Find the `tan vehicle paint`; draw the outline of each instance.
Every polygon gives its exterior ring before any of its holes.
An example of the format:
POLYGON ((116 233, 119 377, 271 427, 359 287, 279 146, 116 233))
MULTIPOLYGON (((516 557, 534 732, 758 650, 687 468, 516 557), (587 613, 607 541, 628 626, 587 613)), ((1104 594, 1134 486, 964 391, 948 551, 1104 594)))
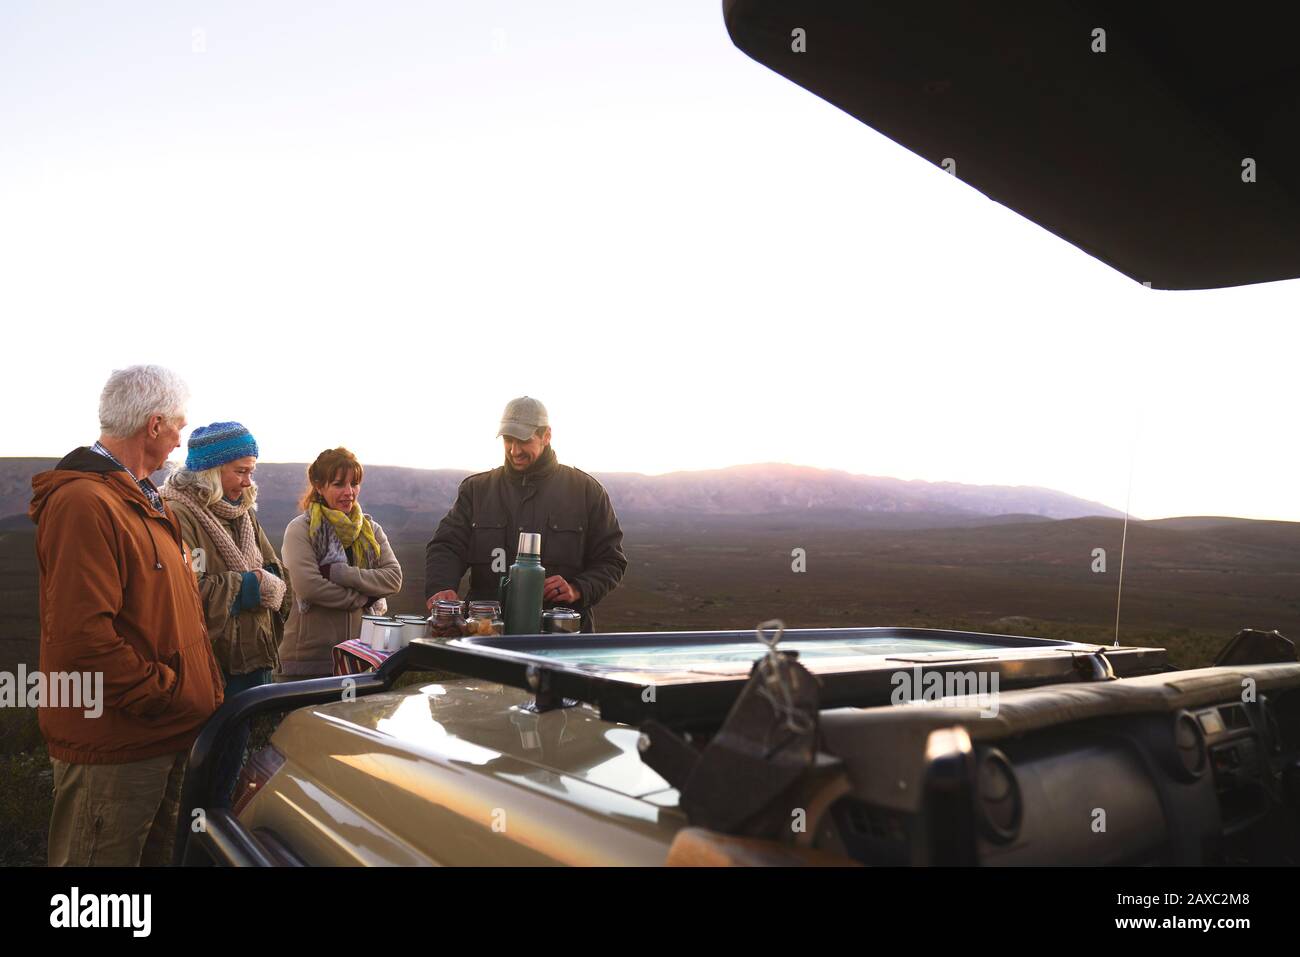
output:
POLYGON ((521 690, 471 679, 459 679, 295 711, 285 718, 271 741, 287 762, 239 816, 247 828, 271 830, 309 864, 426 865, 656 865, 664 863, 671 841, 687 821, 677 808, 677 792, 639 759, 637 729, 602 721, 594 709, 580 705, 539 714, 527 709, 533 696, 521 690))

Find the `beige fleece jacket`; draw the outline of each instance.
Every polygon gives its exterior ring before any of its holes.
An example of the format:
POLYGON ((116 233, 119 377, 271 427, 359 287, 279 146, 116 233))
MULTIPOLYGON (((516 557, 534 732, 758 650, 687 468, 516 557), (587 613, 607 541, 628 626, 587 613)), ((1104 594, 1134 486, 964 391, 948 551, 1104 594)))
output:
POLYGON ((279 679, 319 677, 332 674, 332 650, 335 645, 359 635, 363 615, 373 599, 384 598, 400 592, 403 579, 401 567, 382 527, 371 519, 380 554, 378 564, 372 568, 336 565, 331 571, 331 580, 323 577, 308 536, 308 515, 304 513, 291 520, 285 531, 282 554, 295 599, 280 648, 280 666, 276 673, 279 679), (301 602, 308 603, 307 611, 302 611, 301 602))

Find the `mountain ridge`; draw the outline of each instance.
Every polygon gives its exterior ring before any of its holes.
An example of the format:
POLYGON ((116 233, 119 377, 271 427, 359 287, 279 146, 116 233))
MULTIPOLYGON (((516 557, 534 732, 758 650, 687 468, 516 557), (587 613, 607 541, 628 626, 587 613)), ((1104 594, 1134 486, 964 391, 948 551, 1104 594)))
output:
MULTIPOLYGON (((591 472, 608 491, 617 511, 641 512, 698 512, 707 514, 758 515, 803 509, 857 512, 950 514, 964 517, 1018 515, 1055 519, 1095 516, 1121 517, 1120 511, 1059 491, 1033 486, 977 485, 864 475, 787 463, 747 463, 718 469, 677 471, 655 475, 633 472, 591 472)), ((449 509, 461 480, 475 472, 462 469, 421 469, 405 466, 366 465, 365 504, 400 506, 418 512, 449 509)), ((0 517, 25 512, 30 495, 30 477, 56 464, 56 459, 0 458, 0 517)), ((258 462, 257 479, 262 500, 280 502, 297 498, 305 486, 306 463, 258 462)))

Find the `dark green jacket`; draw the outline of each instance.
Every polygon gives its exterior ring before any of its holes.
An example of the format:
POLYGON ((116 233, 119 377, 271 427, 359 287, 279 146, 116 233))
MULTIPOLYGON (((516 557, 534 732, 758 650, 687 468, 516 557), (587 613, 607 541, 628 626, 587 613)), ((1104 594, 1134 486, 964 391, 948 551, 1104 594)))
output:
POLYGON ((459 486, 457 499, 426 548, 425 597, 458 587, 467 567, 471 573, 468 600, 496 600, 499 582, 516 557, 520 531, 541 533, 542 561, 547 576, 559 575, 580 590, 583 631, 593 631, 595 626, 591 609, 619 584, 628 564, 622 549, 623 534, 607 493, 598 481, 576 468, 559 464, 549 444, 537 461, 522 474, 507 465, 466 477, 459 486), (493 550, 504 549, 504 557, 493 570, 493 550))

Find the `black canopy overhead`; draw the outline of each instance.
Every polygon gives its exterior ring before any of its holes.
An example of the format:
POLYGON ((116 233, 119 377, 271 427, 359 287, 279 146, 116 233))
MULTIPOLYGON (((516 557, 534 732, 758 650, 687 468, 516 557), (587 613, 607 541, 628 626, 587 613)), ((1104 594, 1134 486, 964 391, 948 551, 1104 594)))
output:
POLYGON ((1205 289, 1300 277, 1300 13, 1295 5, 1200 6, 1156 0, 1110 2, 962 2, 951 0, 723 0, 726 25, 737 48, 934 164, 954 161, 956 177, 1130 277, 1159 289, 1205 289))

